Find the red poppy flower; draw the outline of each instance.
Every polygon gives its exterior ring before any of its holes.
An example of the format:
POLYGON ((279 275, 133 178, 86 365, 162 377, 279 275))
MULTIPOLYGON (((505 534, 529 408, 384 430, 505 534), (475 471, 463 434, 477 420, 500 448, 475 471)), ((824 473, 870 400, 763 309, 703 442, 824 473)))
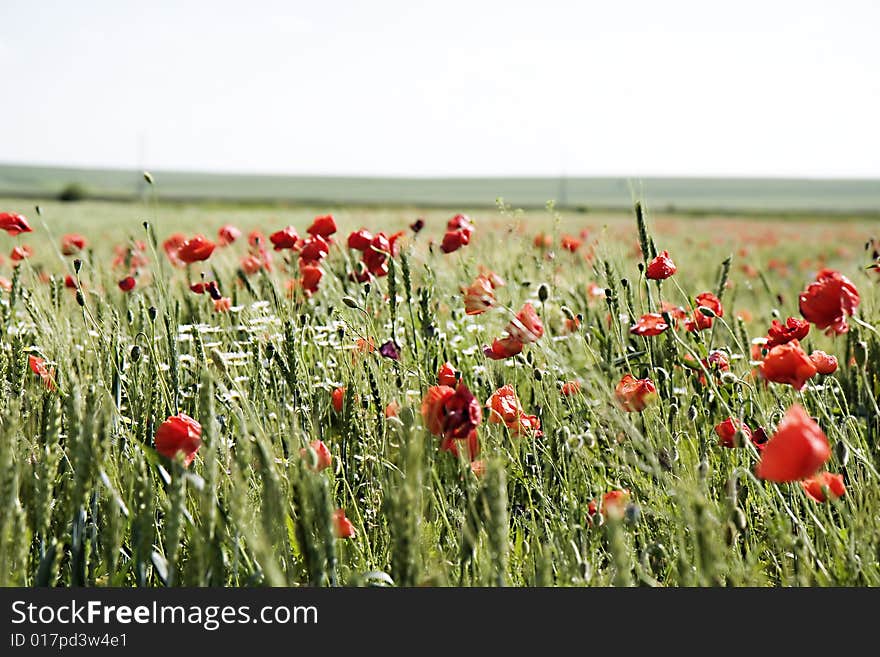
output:
POLYGON ((222 297, 214 300, 213 299, 214 311, 220 313, 224 313, 229 312, 232 306, 231 298, 227 297, 222 297))
POLYGON ((789 408, 774 434, 766 444, 756 468, 756 475, 761 478, 780 483, 803 480, 815 474, 830 457, 830 447, 827 438, 820 428, 804 410, 801 406, 795 404, 789 408))
POLYGON ((308 468, 313 471, 318 472, 323 470, 330 466, 332 462, 332 457, 329 449, 323 441, 319 440, 314 440, 310 442, 309 448, 302 448, 300 451, 301 458, 309 460, 308 468), (315 462, 311 463, 310 448, 315 454, 315 462))
POLYGON ((62 237, 61 248, 63 254, 67 256, 73 255, 85 248, 87 242, 84 236, 77 234, 67 234, 62 237))
POLYGON ((65 287, 71 289, 77 289, 77 284, 75 278, 69 274, 65 276, 65 287))
POLYGON ((300 256, 302 260, 312 262, 319 262, 329 254, 329 244, 322 236, 314 236, 305 240, 302 244, 302 248, 300 252, 300 256))
POLYGON ((179 250, 186 241, 186 236, 180 233, 175 233, 170 236, 164 241, 162 245, 167 257, 172 264, 177 267, 184 267, 186 263, 179 257, 179 250))
MULTIPOLYGON (((661 301, 661 313, 668 313, 673 320, 683 320, 687 319, 688 315, 687 311, 682 307, 676 305, 664 300, 665 301, 661 301)), ((604 289, 603 294, 604 296, 604 289)))
POLYGON ((737 419, 728 417, 727 419, 715 426, 714 430, 719 438, 719 444, 723 447, 728 448, 732 448, 740 446, 737 442, 736 437, 738 432, 747 440, 752 440, 752 432, 746 424, 737 419))
POLYGON ((818 374, 829 375, 836 371, 838 367, 838 360, 834 355, 830 355, 823 351, 819 350, 814 350, 810 356, 810 360, 816 368, 818 374))
POLYGON ((300 268, 300 282, 304 290, 309 294, 314 294, 317 290, 320 282, 323 276, 323 272, 320 267, 312 265, 305 265, 300 268))
POLYGON ((462 230, 456 230, 445 232, 441 245, 441 249, 444 253, 448 254, 453 252, 468 244, 472 233, 462 230))
POLYGON ((819 329, 827 329, 828 334, 843 334, 849 329, 846 320, 847 315, 851 316, 860 302, 860 297, 858 291, 850 280, 839 272, 828 269, 822 269, 818 274, 815 282, 809 284, 807 288, 799 297, 799 306, 803 317, 819 329))
POLYGON ((218 242, 221 247, 227 246, 235 242, 239 238, 241 237, 241 231, 236 227, 230 224, 226 224, 218 230, 218 242))
POLYGON ((487 403, 490 410, 489 422, 494 423, 503 423, 514 435, 520 435, 524 433, 537 433, 537 437, 542 435, 540 431, 540 422, 536 416, 526 415, 520 403, 512 386, 508 384, 497 390, 491 396, 487 403))
POLYGON ((0 212, 0 230, 5 230, 11 236, 15 236, 21 233, 25 233, 32 232, 32 228, 30 227, 26 218, 21 214, 5 212, 0 212))
POLYGON ((392 401, 387 404, 384 410, 384 414, 386 418, 394 417, 398 417, 399 413, 401 409, 400 404, 396 401, 392 401))
POLYGON ((800 482, 808 496, 819 502, 826 502, 826 489, 832 498, 836 499, 844 496, 846 492, 846 488, 841 474, 834 474, 827 472, 821 472, 808 479, 800 482))
POLYGON ((257 230, 252 230, 248 235, 248 245, 252 248, 261 248, 266 244, 266 239, 264 235, 261 231, 257 230))
POLYGON ((550 235, 540 233, 534 236, 533 243, 535 248, 542 249, 550 249, 553 245, 553 237, 550 235))
POLYGON ((129 276, 122 279, 118 282, 118 288, 124 292, 129 292, 136 287, 136 280, 133 276, 129 276))
POLYGON ((297 250, 302 243, 294 227, 288 226, 285 228, 270 234, 269 239, 273 245, 275 251, 285 250, 286 249, 297 250))
POLYGON ((11 259, 15 262, 19 262, 33 255, 33 250, 30 246, 24 245, 21 245, 14 247, 10 255, 11 259))
POLYGON ((580 393, 581 389, 581 384, 577 381, 570 381, 563 384, 560 391, 563 396, 572 396, 580 393))
POLYGON ((495 339, 491 347, 484 347, 484 355, 488 358, 494 360, 499 360, 511 357, 518 354, 522 351, 524 344, 519 340, 512 337, 508 337, 501 339, 495 339))
POLYGON ((570 235, 563 235, 561 239, 561 248, 565 249, 572 253, 574 253, 579 249, 582 244, 582 240, 576 238, 570 235))
POLYGON ((766 345, 767 349, 795 340, 802 340, 809 333, 809 322, 793 317, 789 317, 784 326, 777 320, 772 321, 768 334, 766 345))
POLYGON ((445 386, 452 387, 456 386, 459 378, 458 374, 455 369, 450 363, 446 362, 440 368, 438 372, 438 382, 440 386, 445 386))
POLYGON ((455 214, 447 223, 447 230, 449 231, 462 230, 470 234, 475 230, 475 227, 471 220, 467 215, 461 214, 455 214))
POLYGON ((45 387, 50 390, 54 390, 56 389, 54 377, 55 377, 55 373, 54 368, 50 369, 43 358, 32 355, 28 355, 28 364, 31 371, 40 377, 45 387))
POLYGON ((642 316, 630 329, 630 333, 640 336, 649 337, 659 335, 670 327, 666 322, 661 314, 657 313, 649 313, 642 316))
POLYGON ((373 235, 369 231, 364 228, 358 230, 350 233, 347 239, 347 244, 348 248, 363 252, 369 248, 370 244, 373 239, 373 235))
POLYGON ((201 425, 194 419, 183 413, 169 417, 159 427, 155 435, 154 442, 156 451, 167 458, 172 459, 179 453, 184 454, 184 465, 189 466, 194 459, 197 452, 201 446, 201 425))
POLYGON ((355 536, 356 531, 352 523, 346 516, 344 510, 340 508, 333 512, 333 516, 335 533, 338 538, 346 539, 355 536))
POLYGON ((513 338, 523 343, 531 343, 536 342, 544 335, 544 327, 534 308, 530 303, 526 303, 512 321, 508 324, 507 329, 508 334, 513 338))
POLYGON ((467 288, 463 288, 465 310, 467 315, 478 315, 492 308, 495 304, 495 298, 494 287, 490 280, 480 274, 467 288))
POLYGON ((468 458, 472 463, 480 454, 480 446, 477 431, 473 429, 464 440, 459 440, 451 438, 442 438, 439 447, 439 451, 444 452, 448 452, 457 458, 459 455, 459 445, 463 443, 467 446, 468 458))
POLYGON ((332 392, 331 399, 332 405, 337 413, 341 413, 343 409, 346 387, 338 387, 332 392))
POLYGON ((416 234, 420 232, 424 228, 425 222, 423 218, 419 218, 409 225, 410 229, 416 234))
POLYGON ((761 376, 768 381, 791 385, 798 390, 802 390, 807 381, 817 373, 817 369, 809 357, 803 350, 797 340, 793 340, 787 343, 777 346, 770 350, 760 365, 761 376))
POLYGON ((471 431, 475 430, 482 420, 482 411, 479 403, 464 383, 460 383, 455 390, 447 386, 434 386, 428 389, 423 400, 421 410, 427 428, 432 434, 453 439, 465 439, 471 431))
POLYGON ((646 278, 654 280, 663 280, 668 278, 675 274, 678 269, 670 257, 668 251, 664 250, 648 263, 646 270, 646 278))
POLYGON ((333 215, 317 216, 306 232, 311 235, 327 238, 336 233, 337 227, 333 215))
POLYGON ((388 272, 387 260, 392 249, 388 238, 384 233, 380 232, 374 236, 369 245, 363 252, 362 260, 368 271, 373 275, 379 277, 385 276, 388 272))
POLYGON ((626 374, 618 384, 615 389, 615 395, 623 410, 627 412, 642 412, 657 395, 656 387, 650 379, 637 379, 631 374, 626 374))
POLYGON ((245 274, 249 275, 253 275, 261 270, 272 271, 272 252, 261 248, 257 253, 252 253, 242 258, 240 265, 245 274))
POLYGON ((588 505, 587 513, 590 517, 594 516, 600 511, 607 517, 618 520, 622 518, 630 498, 630 492, 626 489, 608 491, 602 496, 601 505, 597 504, 593 499, 588 505))
POLYGON ((215 244, 202 235, 197 235, 183 242, 176 255, 185 263, 190 264, 207 260, 211 255, 215 248, 215 244))

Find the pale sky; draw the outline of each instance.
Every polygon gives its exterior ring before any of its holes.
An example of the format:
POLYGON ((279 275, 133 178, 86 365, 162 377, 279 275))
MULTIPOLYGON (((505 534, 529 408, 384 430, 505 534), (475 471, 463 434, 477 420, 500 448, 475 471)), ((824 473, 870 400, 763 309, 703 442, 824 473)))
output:
POLYGON ((430 2, 375 0, 368 2, 99 0, 58 1, 0 0, 0 162, 306 174, 414 175, 692 175, 880 177, 880 59, 876 31, 880 23, 880 0, 710 2, 705 0, 463 1, 430 2))

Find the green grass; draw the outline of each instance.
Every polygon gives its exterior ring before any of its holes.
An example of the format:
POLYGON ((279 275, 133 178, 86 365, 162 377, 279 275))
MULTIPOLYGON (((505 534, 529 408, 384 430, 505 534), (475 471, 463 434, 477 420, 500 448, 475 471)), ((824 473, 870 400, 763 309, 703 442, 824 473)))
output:
MULTIPOLYGON (((543 207, 547 199, 555 199, 560 206, 593 210, 631 208, 634 198, 648 197, 651 206, 660 210, 772 213, 880 214, 880 180, 829 180, 721 178, 554 178, 427 178, 423 179, 222 174, 153 171, 165 199, 187 199, 305 204, 425 205, 447 207, 492 207, 499 197, 518 207, 543 207)), ((137 198, 147 189, 140 171, 40 167, 0 164, 0 197, 21 195, 54 198, 69 184, 76 183, 90 196, 110 198, 137 198)))
POLYGON ((863 247, 875 226, 869 221, 793 220, 708 216, 697 222, 678 216, 650 216, 649 229, 657 248, 670 250, 680 271, 659 289, 639 278, 636 222, 631 215, 474 210, 475 241, 452 255, 438 250, 448 211, 344 207, 337 212, 339 243, 358 226, 393 232, 424 215, 424 233, 407 239, 390 276, 363 286, 348 280, 353 254, 333 247, 319 292, 309 300, 287 291, 297 267, 276 253, 273 273, 242 277, 237 272, 245 238, 189 271, 172 269, 161 250, 149 248, 134 291, 125 295, 115 284, 127 272, 112 266, 114 247, 149 238, 141 223, 149 221, 160 243, 172 231, 212 235, 224 222, 271 232, 292 223, 301 232, 324 207, 268 207, 46 202, 40 219, 25 200, 6 199, 0 210, 25 212, 36 232, 16 239, 0 234, 4 255, 19 241, 34 247, 35 255, 14 272, 7 257, 0 274, 14 281, 0 305, 0 406, 0 585, 400 585, 880 585, 880 489, 878 485, 877 338, 873 330, 851 321, 851 333, 833 339, 814 329, 802 344, 838 355, 842 368, 800 392, 753 378, 748 343, 765 334, 773 316, 798 315, 797 296, 822 262, 849 275, 862 294, 857 316, 866 326, 878 323, 877 281, 863 247), (732 413, 771 431, 794 401, 816 416, 834 448, 828 470, 846 474, 847 495, 828 504, 815 503, 797 484, 772 484, 754 478, 755 450, 719 448, 713 426, 732 413), (513 385, 527 413, 539 416, 544 437, 512 436, 503 425, 484 422, 478 429, 486 473, 477 479, 466 459, 438 451, 439 439, 425 431, 419 405, 443 361, 452 362, 481 403, 503 384, 513 385), (637 338, 615 317, 643 314, 664 298, 685 306, 696 293, 718 289, 721 262, 734 257, 723 295, 725 314, 712 331, 637 338), (158 455, 152 446, 156 427, 179 409, 202 423, 204 444, 189 469, 158 455), (481 353, 526 300, 534 303, 547 329, 544 336, 513 359, 489 362, 481 353), (460 288, 473 280, 482 265, 504 277, 496 310, 466 317, 460 288), (657 381, 660 398, 642 414, 624 412, 614 403, 613 387, 627 371, 657 381), (61 282, 74 266, 56 250, 61 234, 76 230, 91 240, 79 273, 84 305, 61 282), (710 348, 729 352, 733 377, 704 386, 687 366, 686 353, 704 356, 710 348), (575 234, 587 228, 595 255, 534 249, 535 233, 575 234), (607 491, 632 491, 625 518, 589 521, 588 505, 607 491), (233 300, 233 312, 221 314, 186 286, 204 271, 233 300), (316 438, 327 443, 333 467, 316 474, 305 468, 299 450, 316 438), (377 346, 393 337, 402 348, 400 362, 356 350, 357 338, 373 338, 377 346), (58 390, 48 390, 26 364, 29 353, 43 356, 54 370, 58 390), (352 539, 335 539, 330 513, 343 507, 358 532, 352 539), (590 282, 612 290, 613 305, 587 295, 590 282), (340 385, 347 390, 343 412, 332 410, 330 393, 340 385), (866 367, 848 365, 861 340, 867 347, 866 367), (561 384, 577 380, 583 394, 564 398, 561 384), (398 419, 386 419, 383 409, 393 401, 401 406, 398 419), (577 332, 564 330, 569 315, 583 317, 577 332))

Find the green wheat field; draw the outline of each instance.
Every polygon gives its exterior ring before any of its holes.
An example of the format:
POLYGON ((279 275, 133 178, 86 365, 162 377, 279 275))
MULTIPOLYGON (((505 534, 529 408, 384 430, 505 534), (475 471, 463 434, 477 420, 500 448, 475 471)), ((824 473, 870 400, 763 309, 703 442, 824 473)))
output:
POLYGON ((819 203, 765 203, 794 210, 784 218, 763 215, 761 207, 713 202, 699 218, 675 212, 699 204, 624 189, 622 207, 569 193, 571 204, 610 208, 587 212, 540 205, 557 190, 537 188, 524 200, 498 190, 507 203, 466 196, 451 210, 415 196, 392 208, 383 194, 365 194, 354 204, 243 205, 167 202, 161 176, 135 202, 2 199, 0 213, 22 214, 33 232, 0 235, 0 586, 875 586, 880 584, 880 412, 877 401, 880 356, 876 224, 876 185, 819 203), (809 319, 808 333, 794 342, 808 356, 819 350, 837 358, 837 368, 825 375, 799 357, 790 383, 778 381, 766 341, 773 321, 809 319), (828 269, 847 279, 859 298, 847 297, 836 333, 802 312, 799 296, 828 269), (157 449, 157 433, 181 412, 198 423, 197 451, 157 449), (170 237, 219 241, 218 229, 231 224, 240 232, 234 241, 187 265, 170 237), (809 467, 790 462, 783 440, 801 448, 809 421, 828 440, 809 467), (337 228, 318 258, 304 258, 314 218, 332 213, 337 228), (771 452, 799 474, 785 483, 755 469, 771 452), (646 279, 646 265, 667 250, 677 271, 666 279, 646 279), (654 391, 635 402, 617 384, 628 375, 650 380, 654 391), (657 335, 634 333, 633 326, 649 312, 668 326, 657 335), (349 233, 362 228, 390 239, 350 249, 349 233), (270 236, 292 225, 300 244, 276 250, 270 236), (779 427, 796 405, 807 412, 795 431, 779 427), (458 214, 467 215, 473 231, 462 236, 458 214), (441 246, 465 238, 467 243, 446 254, 441 246), (734 423, 725 447, 723 422, 734 423), (840 476, 815 483, 816 472, 840 476), (521 319, 529 304, 538 319, 521 319), (211 292, 190 286, 215 282, 211 292))

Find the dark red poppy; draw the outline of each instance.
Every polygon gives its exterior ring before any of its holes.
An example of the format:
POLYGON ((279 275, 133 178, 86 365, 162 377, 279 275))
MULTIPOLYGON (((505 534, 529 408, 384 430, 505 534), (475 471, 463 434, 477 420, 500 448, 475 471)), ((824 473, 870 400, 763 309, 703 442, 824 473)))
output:
POLYGON ((646 270, 646 278, 654 280, 663 280, 668 278, 675 274, 677 270, 676 266, 670 257, 668 251, 664 250, 648 263, 646 270))
POLYGON ((311 225, 306 232, 311 235, 327 238, 336 233, 337 227, 333 215, 325 215, 316 217, 311 225))
POLYGON ((627 412, 640 412, 644 410, 657 395, 656 387, 650 379, 637 379, 631 374, 626 374, 618 384, 615 389, 615 395, 623 410, 627 412))
POLYGON ((500 339, 495 339, 491 347, 484 347, 484 355, 488 358, 494 360, 499 360, 511 357, 518 354, 522 351, 524 344, 519 340, 512 337, 508 337, 500 339))
POLYGON ((300 252, 301 259, 305 261, 316 262, 320 261, 329 254, 329 244, 322 236, 314 236, 305 240, 302 244, 302 248, 300 252))
POLYGON ((358 230, 350 233, 347 239, 347 244, 348 248, 363 252, 370 246, 373 236, 369 231, 364 228, 358 230))
POLYGON ((419 218, 409 226, 413 233, 417 234, 423 229, 425 224, 424 219, 419 218))
POLYGON ((802 485, 807 495, 818 502, 824 502, 827 500, 826 491, 831 498, 836 499, 844 496, 846 492, 846 488, 841 474, 834 474, 827 472, 821 472, 808 479, 801 482, 802 485))
POLYGON ((26 218, 21 214, 5 212, 0 212, 0 230, 5 230, 11 236, 15 236, 21 233, 25 233, 32 232, 32 228, 30 227, 26 218))
POLYGON ((33 250, 30 246, 24 245, 18 245, 11 250, 10 258, 15 262, 19 262, 33 255, 33 250))
POLYGON ((446 386, 434 386, 428 389, 423 400, 421 410, 427 428, 432 434, 453 439, 465 439, 480 423, 482 419, 482 412, 480 404, 465 384, 459 383, 456 389, 446 386))
POLYGON ((133 276, 128 276, 118 281, 118 288, 124 292, 129 292, 136 287, 136 280, 133 276))
POLYGON ((719 443, 722 447, 729 448, 733 448, 741 446, 737 439, 737 433, 741 434, 745 439, 752 440, 752 432, 746 424, 737 419, 728 417, 727 419, 715 426, 714 430, 719 438, 719 443))
POLYGON ((332 456, 329 449, 323 441, 319 440, 314 440, 309 443, 309 448, 301 448, 300 453, 301 457, 309 462, 308 466, 310 470, 317 472, 324 470, 332 464, 332 456), (315 456, 312 462, 311 451, 315 456))
POLYGON ((201 446, 201 425, 194 419, 183 413, 169 417, 159 426, 154 439, 155 448, 158 453, 170 459, 174 459, 178 453, 182 453, 184 457, 184 465, 189 466, 194 459, 197 452, 201 446))
POLYGON ((275 251, 288 249, 295 250, 299 248, 302 243, 296 231, 291 225, 281 230, 275 232, 270 235, 269 239, 273 245, 275 251))
POLYGON ((777 346, 770 350, 760 365, 761 376, 768 381, 791 385, 798 390, 802 390, 807 381, 817 373, 817 369, 809 357, 803 350, 797 340, 793 340, 787 343, 777 346))
POLYGON ((202 282, 198 282, 200 283, 195 283, 190 285, 190 289, 193 293, 201 295, 205 293, 206 289, 206 283, 202 282))
POLYGON ((333 513, 334 527, 335 534, 338 538, 345 539, 355 536, 356 531, 351 521, 347 518, 343 509, 338 509, 333 513))
POLYGON ((87 242, 85 237, 79 234, 67 234, 62 237, 61 248, 63 254, 67 256, 73 255, 85 248, 87 242))
POLYGON ((756 475, 761 478, 780 483, 803 480, 815 474, 830 457, 831 450, 827 438, 821 429, 802 407, 796 404, 789 408, 774 434, 766 444, 756 468, 756 475))
POLYGON ((235 225, 227 224, 218 229, 218 242, 221 247, 227 246, 235 242, 239 238, 241 237, 241 232, 235 225))
POLYGON ((507 329, 508 334, 514 339, 524 343, 533 343, 538 341, 544 334, 544 327, 542 322, 531 303, 525 303, 514 319, 508 324, 507 329))
POLYGON ((391 252, 391 245, 387 237, 384 233, 380 232, 373 237, 369 245, 363 252, 362 260, 368 271, 373 275, 377 277, 387 276, 388 270, 387 260, 391 252))
POLYGON ((660 335, 670 327, 661 314, 655 313, 649 313, 642 316, 630 329, 630 333, 640 336, 649 337, 660 335))
POLYGON ((338 387, 332 392, 331 399, 332 405, 334 409, 337 413, 341 413, 343 409, 344 405, 345 393, 346 387, 338 387))
POLYGON ((215 244, 202 235, 197 235, 183 242, 176 255, 185 263, 190 264, 207 260, 211 255, 215 248, 215 244))
POLYGON ((818 274, 815 282, 809 284, 807 288, 799 297, 799 306, 803 317, 819 329, 827 330, 828 334, 841 334, 846 332, 848 328, 846 317, 851 316, 860 302, 860 297, 858 291, 850 280, 839 272, 828 269, 822 269, 818 274))
POLYGON ((448 361, 441 366, 438 372, 438 383, 442 386, 454 387, 457 383, 459 376, 455 369, 448 361))
POLYGON ((390 340, 382 344, 379 349, 379 353, 384 357, 394 360, 400 360, 400 353, 399 348, 394 341, 390 340))
POLYGON ((480 447, 478 435, 475 429, 463 440, 459 440, 451 438, 442 438, 439 447, 439 451, 444 452, 448 452, 457 458, 459 455, 459 445, 463 443, 466 444, 469 460, 473 462, 480 455, 480 447))
POLYGON ((816 368, 818 374, 825 375, 829 375, 836 371, 838 367, 838 360, 834 355, 830 355, 823 351, 819 350, 814 350, 810 356, 810 359, 816 368))
POLYGON ((323 272, 320 267, 313 265, 304 265, 300 267, 300 282, 303 290, 310 294, 317 292, 319 284, 323 276, 323 272))
POLYGON ((441 250, 447 254, 456 251, 463 246, 468 244, 470 240, 470 233, 461 230, 460 230, 446 232, 441 244, 441 250))

